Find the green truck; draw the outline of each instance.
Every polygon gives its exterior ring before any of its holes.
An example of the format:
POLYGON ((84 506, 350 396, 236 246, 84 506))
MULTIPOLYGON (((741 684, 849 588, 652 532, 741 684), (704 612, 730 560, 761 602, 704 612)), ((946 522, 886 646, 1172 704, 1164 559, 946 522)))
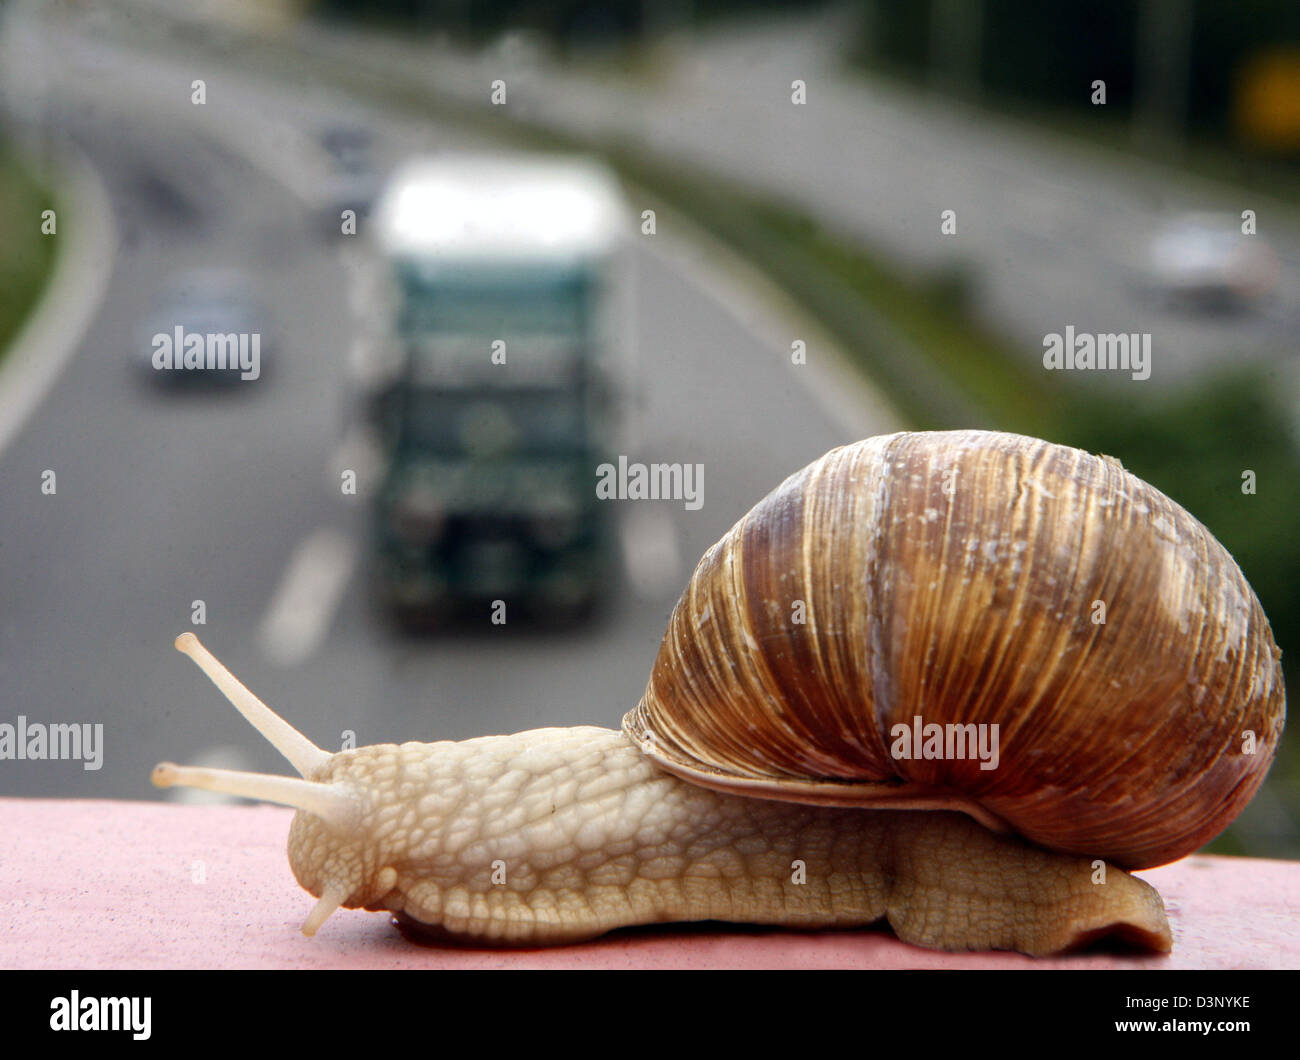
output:
POLYGON ((381 461, 375 513, 376 571, 382 595, 403 620, 434 622, 463 609, 501 621, 515 604, 538 622, 571 622, 598 603, 616 568, 616 536, 612 508, 595 497, 595 469, 613 454, 623 425, 628 386, 622 223, 626 212, 616 182, 600 165, 584 160, 448 156, 416 160, 397 171, 377 205, 374 232, 386 294, 385 373, 373 392, 372 410, 381 461))

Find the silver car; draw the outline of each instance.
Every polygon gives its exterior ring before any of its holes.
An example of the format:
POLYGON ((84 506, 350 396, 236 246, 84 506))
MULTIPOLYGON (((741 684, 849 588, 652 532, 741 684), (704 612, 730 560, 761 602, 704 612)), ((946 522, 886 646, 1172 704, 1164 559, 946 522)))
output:
POLYGON ((1167 222, 1153 234, 1147 248, 1145 275, 1147 290, 1168 302, 1196 308, 1243 309, 1257 303, 1276 292, 1280 271, 1277 256, 1263 236, 1242 233, 1242 221, 1236 215, 1197 212, 1180 215, 1167 222))
POLYGON ((131 351, 133 363, 159 385, 252 383, 264 377, 268 366, 266 358, 274 352, 273 324, 268 306, 256 295, 249 276, 234 270, 195 269, 182 273, 159 292, 153 306, 142 322, 137 347, 131 351))

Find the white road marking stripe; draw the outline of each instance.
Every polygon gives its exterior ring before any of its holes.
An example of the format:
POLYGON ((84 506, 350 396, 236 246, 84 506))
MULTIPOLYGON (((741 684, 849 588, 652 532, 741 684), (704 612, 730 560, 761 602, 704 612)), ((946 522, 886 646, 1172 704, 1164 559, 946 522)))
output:
POLYGON ((672 266, 729 312, 736 323, 788 364, 790 350, 785 340, 800 337, 807 341, 810 354, 807 364, 790 373, 846 435, 846 441, 910 428, 875 384, 861 374, 830 332, 767 275, 705 231, 678 214, 672 221, 682 234, 680 240, 667 233, 640 242, 639 246, 672 266))
POLYGON ((356 561, 356 549, 353 541, 341 532, 330 528, 321 528, 309 535, 296 549, 273 597, 259 632, 259 640, 265 656, 285 667, 298 665, 314 653, 324 638, 356 561))

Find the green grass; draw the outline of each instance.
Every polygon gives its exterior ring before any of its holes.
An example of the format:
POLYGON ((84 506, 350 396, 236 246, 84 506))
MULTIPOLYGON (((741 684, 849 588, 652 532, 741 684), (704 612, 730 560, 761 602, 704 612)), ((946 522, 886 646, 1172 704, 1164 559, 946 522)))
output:
POLYGON ((53 207, 48 191, 40 185, 6 145, 0 142, 0 232, 5 236, 0 241, 0 360, 4 356, 42 292, 53 264, 56 237, 43 235, 40 230, 42 211, 53 207))

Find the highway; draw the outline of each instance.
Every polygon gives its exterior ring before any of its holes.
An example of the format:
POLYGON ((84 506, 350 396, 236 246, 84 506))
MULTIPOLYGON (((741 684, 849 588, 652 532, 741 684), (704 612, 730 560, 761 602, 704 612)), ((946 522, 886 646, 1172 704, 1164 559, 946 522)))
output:
MULTIPOLYGON (((861 240, 883 259, 918 275, 943 267, 965 268, 972 281, 976 314, 1032 362, 1041 364, 1044 336, 1072 325, 1078 332, 1150 332, 1153 347, 1151 377, 1137 384, 1120 372, 1122 386, 1143 386, 1143 397, 1244 359, 1291 365, 1300 324, 1300 224, 1293 209, 1232 187, 1193 177, 1173 157, 1160 165, 854 71, 843 53, 852 36, 839 10, 822 15, 799 14, 744 23, 723 21, 665 41, 633 76, 566 63, 511 40, 474 52, 428 38, 360 34, 310 22, 295 27, 289 42, 303 55, 351 67, 400 72, 404 80, 489 111, 487 86, 499 77, 511 86, 511 113, 583 140, 636 146, 660 162, 672 161, 749 186, 806 214, 849 243, 861 240), (1281 270, 1274 298, 1244 314, 1193 312, 1152 299, 1143 289, 1143 263, 1153 237, 1169 219, 1197 209, 1239 215, 1254 209, 1260 234, 1274 248, 1281 270), (790 102, 794 80, 805 82, 806 104, 790 102), (956 233, 941 232, 941 212, 955 212, 956 233)), ((161 0, 132 0, 146 10, 161 0)))
MULTIPOLYGON (((348 352, 364 312, 350 248, 320 234, 312 192, 323 178, 310 151, 313 127, 334 116, 359 114, 357 103, 310 86, 294 87, 225 68, 215 55, 203 64, 209 104, 190 103, 194 65, 69 23, 52 29, 15 14, 4 28, 5 86, 11 102, 80 146, 104 181, 120 239, 104 304, 39 408, 0 455, 0 722, 104 724, 104 768, 90 771, 74 760, 0 762, 0 795, 155 798, 148 771, 161 759, 281 772, 289 768, 171 645, 175 635, 191 628, 257 693, 323 747, 335 748, 350 731, 358 743, 467 737, 548 725, 617 724, 640 696, 673 602, 700 553, 781 479, 834 445, 897 426, 886 415, 825 398, 839 388, 816 366, 790 362, 791 328, 729 275, 708 250, 671 231, 632 246, 636 301, 631 327, 644 381, 641 434, 631 459, 704 464, 704 504, 695 512, 674 501, 620 502, 626 556, 633 560, 595 623, 567 633, 492 626, 439 637, 400 636, 370 596, 366 496, 344 497, 338 487, 348 352), (234 266, 249 274, 273 309, 277 344, 261 380, 227 390, 184 393, 161 390, 139 370, 145 324, 160 288, 184 268, 234 266), (300 609, 304 582, 321 589, 319 607, 300 609), (40 489, 47 468, 58 476, 53 496, 40 489), (206 624, 191 624, 195 600, 204 602, 206 624)), ((418 149, 466 147, 464 134, 367 112, 386 162, 418 149)))

